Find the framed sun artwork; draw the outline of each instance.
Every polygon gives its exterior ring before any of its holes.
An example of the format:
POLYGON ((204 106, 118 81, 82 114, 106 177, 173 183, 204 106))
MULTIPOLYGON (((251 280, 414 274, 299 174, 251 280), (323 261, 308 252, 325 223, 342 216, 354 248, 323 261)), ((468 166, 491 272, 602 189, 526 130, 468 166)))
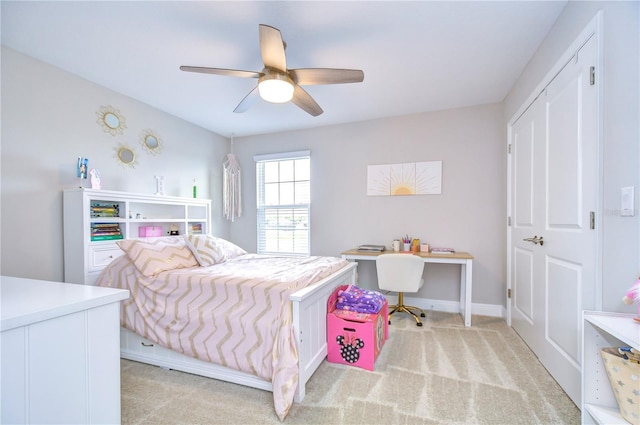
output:
POLYGON ((442 170, 442 161, 429 161, 425 162, 393 164, 374 165, 368 166, 367 175, 367 196, 391 196, 414 195, 441 194, 442 170))

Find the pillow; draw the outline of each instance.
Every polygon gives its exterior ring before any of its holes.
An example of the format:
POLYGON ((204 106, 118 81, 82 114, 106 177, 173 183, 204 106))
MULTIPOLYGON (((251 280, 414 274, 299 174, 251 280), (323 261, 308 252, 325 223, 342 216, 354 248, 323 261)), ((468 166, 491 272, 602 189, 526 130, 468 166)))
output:
POLYGON ((168 237, 157 237, 159 238, 136 239, 126 239, 117 242, 118 246, 122 249, 131 260, 136 268, 146 277, 154 276, 161 272, 176 269, 197 266, 198 262, 191 251, 186 245, 182 238, 168 237))
POLYGON ((185 241, 187 245, 191 250, 196 258, 199 264, 204 267, 223 262, 227 260, 247 253, 246 251, 234 244, 226 240, 208 235, 185 235, 185 241))
POLYGON ((219 248, 224 254, 226 260, 231 259, 237 257, 241 255, 247 254, 247 251, 236 245, 224 239, 212 237, 219 248))
POLYGON ((225 256, 223 251, 217 245, 213 237, 206 235, 185 235, 184 238, 186 244, 195 257, 200 266, 205 267, 210 266, 225 261, 225 256))

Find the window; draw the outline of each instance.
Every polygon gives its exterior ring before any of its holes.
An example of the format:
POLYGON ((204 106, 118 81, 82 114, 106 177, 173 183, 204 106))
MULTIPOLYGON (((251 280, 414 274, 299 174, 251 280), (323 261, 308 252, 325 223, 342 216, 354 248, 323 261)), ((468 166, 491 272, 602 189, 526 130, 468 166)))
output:
POLYGON ((303 151, 269 155, 262 155, 254 157, 256 164, 257 198, 257 252, 263 254, 310 255, 310 151, 303 151))

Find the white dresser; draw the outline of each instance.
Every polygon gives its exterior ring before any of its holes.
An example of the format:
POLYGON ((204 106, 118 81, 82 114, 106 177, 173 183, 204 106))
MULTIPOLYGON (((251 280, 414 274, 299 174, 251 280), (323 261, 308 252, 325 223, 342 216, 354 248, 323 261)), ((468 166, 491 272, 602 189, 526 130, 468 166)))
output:
POLYGON ((63 423, 67 424, 120 423, 121 404, 120 383, 120 326, 119 321, 120 301, 129 298, 129 291, 116 289, 0 276, 1 326, 1 406, 1 423, 63 423))

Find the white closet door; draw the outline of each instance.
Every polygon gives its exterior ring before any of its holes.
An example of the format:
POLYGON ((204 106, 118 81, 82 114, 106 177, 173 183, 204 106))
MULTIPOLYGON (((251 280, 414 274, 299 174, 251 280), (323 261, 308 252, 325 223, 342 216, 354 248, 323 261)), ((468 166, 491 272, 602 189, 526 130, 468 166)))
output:
POLYGON ((511 278, 512 286, 511 313, 512 325, 536 354, 544 365, 577 405, 581 406, 581 310, 595 308, 596 277, 595 272, 597 245, 596 232, 592 225, 591 216, 596 210, 598 197, 597 90, 590 72, 596 61, 596 39, 592 36, 515 124, 512 129, 511 182, 512 237, 511 241, 511 278))

